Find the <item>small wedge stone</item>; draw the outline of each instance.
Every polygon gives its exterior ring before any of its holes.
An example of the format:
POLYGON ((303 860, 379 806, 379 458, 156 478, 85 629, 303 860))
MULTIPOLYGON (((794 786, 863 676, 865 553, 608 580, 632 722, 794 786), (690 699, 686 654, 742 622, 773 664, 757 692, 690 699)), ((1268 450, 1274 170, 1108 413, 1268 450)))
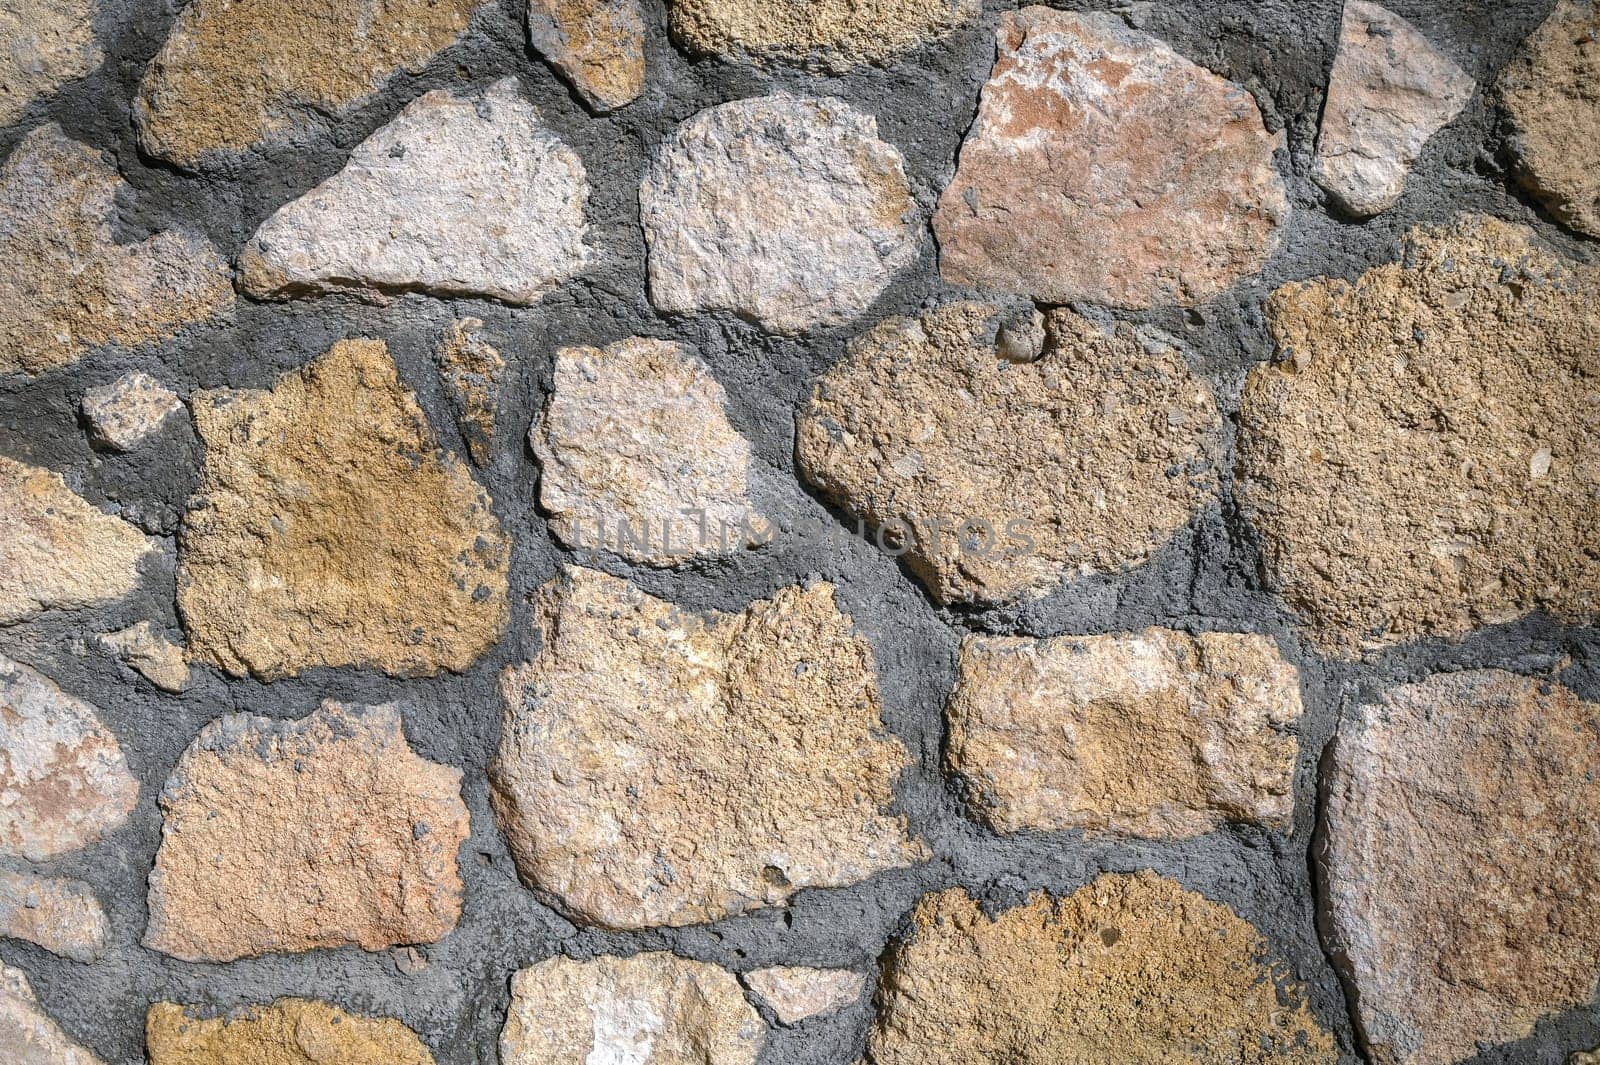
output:
POLYGON ((634 101, 643 91, 645 79, 644 24, 639 0, 528 0, 529 38, 535 50, 548 59, 591 108, 604 114, 634 101))
POLYGON ((772 967, 751 972, 745 975, 744 982, 763 1002, 771 1008, 781 1024, 790 1027, 813 1017, 826 1017, 860 1000, 866 986, 866 975, 850 970, 833 970, 802 967, 772 967))
POLYGON ((0 936, 29 941, 55 954, 88 965, 104 956, 107 944, 108 926, 106 915, 89 884, 77 880, 0 869, 0 936))

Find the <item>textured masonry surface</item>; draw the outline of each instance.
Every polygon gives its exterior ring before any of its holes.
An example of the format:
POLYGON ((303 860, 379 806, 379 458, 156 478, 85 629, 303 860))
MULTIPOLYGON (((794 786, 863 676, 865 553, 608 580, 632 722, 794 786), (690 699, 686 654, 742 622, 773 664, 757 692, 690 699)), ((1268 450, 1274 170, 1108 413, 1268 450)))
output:
POLYGON ((0 0, 0 1065, 1168 1065, 1589 1065, 1600 1039, 1600 211, 1600 7, 1591 0, 1139 0, 398 0, 0 0))

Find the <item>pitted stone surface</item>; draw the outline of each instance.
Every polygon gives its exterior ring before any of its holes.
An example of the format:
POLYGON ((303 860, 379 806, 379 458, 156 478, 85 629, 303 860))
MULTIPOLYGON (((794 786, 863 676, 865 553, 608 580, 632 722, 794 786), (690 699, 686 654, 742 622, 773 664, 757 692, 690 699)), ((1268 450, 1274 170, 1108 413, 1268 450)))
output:
POLYGON ((825 1017, 858 1001, 866 988, 866 975, 850 970, 833 970, 804 967, 773 967, 749 972, 744 978, 745 985, 771 1008, 781 1024, 792 1026, 814 1017, 825 1017))
POLYGON ((0 854, 41 862, 97 842, 126 822, 138 799, 139 786, 129 769, 116 736, 101 722, 94 706, 65 693, 44 675, 0 655, 0 854))
POLYGON ((924 858, 925 849, 908 838, 904 817, 888 814, 894 780, 909 761, 903 745, 884 731, 872 651, 835 604, 833 586, 789 587, 737 614, 694 615, 603 573, 569 566, 537 594, 536 621, 544 642, 537 659, 504 674, 505 723, 498 757, 490 769, 493 800, 523 879, 582 920, 619 930, 700 923, 783 902, 798 890, 845 885, 924 858))
POLYGON ((183 409, 183 405, 175 393, 163 386, 147 373, 136 370, 109 384, 89 389, 85 394, 82 407, 91 438, 97 445, 119 451, 128 451, 136 448, 161 429, 167 418, 183 409))
POLYGON ((1519 179, 1558 219, 1581 233, 1600 239, 1600 89, 1600 6, 1592 0, 1558 0, 1551 15, 1528 39, 1500 76, 1499 90, 1512 133, 1510 143, 1517 154, 1519 179))
POLYGON ((1259 932, 1227 907, 1147 871, 1132 875, 1106 875, 1062 900, 1038 893, 1025 904, 991 918, 960 888, 925 897, 915 910, 912 931, 885 956, 877 1020, 869 1036, 866 1065, 1172 1065, 1329 1065, 1339 1059, 1332 1038, 1306 1008, 1301 991, 1264 957, 1269 947, 1259 932))
POLYGON ((103 604, 128 596, 139 584, 139 564, 155 546, 133 526, 100 511, 71 491, 59 474, 0 457, 0 624, 7 624, 51 608, 72 609, 103 604))
POLYGON ((0 962, 0 1059, 11 1065, 105 1065, 100 1059, 65 1033, 40 1005, 27 977, 22 971, 0 962))
POLYGON ((69 139, 57 125, 46 125, 26 134, 0 168, 0 374, 20 372, 34 374, 71 364, 93 348, 108 344, 132 346, 171 337, 186 325, 209 317, 233 305, 233 292, 226 263, 204 238, 170 229, 135 243, 119 243, 113 232, 117 195, 128 187, 103 152, 69 139))
POLYGON ((189 636, 191 654, 231 672, 275 680, 317 666, 358 665, 406 676, 465 669, 498 640, 507 622, 506 573, 508 546, 486 496, 459 459, 439 453, 432 430, 380 341, 351 339, 266 391, 200 391, 191 402, 206 452, 201 488, 190 504, 180 542, 178 601, 189 636))
POLYGON ((841 100, 778 94, 714 106, 685 121, 657 152, 640 187, 640 205, 647 243, 650 298, 659 310, 670 313, 728 310, 781 334, 841 325, 863 314, 897 273, 916 259, 920 244, 916 213, 899 150, 879 139, 876 120, 841 100))
POLYGON ((448 391, 458 428, 476 465, 483 467, 490 465, 494 458, 500 394, 506 364, 500 353, 485 337, 483 320, 465 317, 454 322, 435 350, 435 360, 448 391))
POLYGON ((953 283, 1021 293, 1052 304, 1083 300, 1132 309, 1203 302, 1260 271, 1275 248, 1290 205, 1272 159, 1279 140, 1267 134, 1255 101, 1245 90, 1193 64, 1156 38, 1131 29, 1113 13, 1073 13, 1035 6, 1000 15, 997 62, 980 99, 979 112, 961 147, 957 173, 941 196, 934 220, 944 278, 953 283))
POLYGON ((1408 22, 1379 5, 1359 0, 1346 0, 1339 49, 1331 74, 1317 146, 1316 180, 1347 213, 1363 217, 1379 214, 1399 200, 1410 170, 1430 137, 1459 114, 1473 94, 1475 82, 1408 22))
POLYGON ((1600 617, 1600 505, 1600 269, 1560 258, 1537 243, 1529 229, 1471 215, 1443 228, 1419 227, 1406 240, 1401 262, 1377 267, 1352 282, 1321 279, 1286 285, 1268 303, 1268 319, 1283 361, 1252 370, 1241 400, 1239 501, 1264 542, 1265 561, 1278 589, 1323 649, 1346 657, 1422 637, 1454 637, 1540 609, 1578 625, 1600 617))
POLYGON ((1303 712, 1298 674, 1266 636, 1212 632, 1190 635, 1160 628, 1132 634, 1044 639, 968 635, 962 644, 958 679, 948 705, 948 761, 967 783, 969 803, 997 831, 1085 829, 1159 838, 1187 838, 1213 830, 1228 822, 1255 822, 1286 831, 1293 818, 1293 779, 1298 750, 1295 729, 1303 712))
POLYGON ((30 104, 97 69, 104 57, 94 35, 93 21, 99 5, 95 0, 0 0, 0 40, 6 43, 0 51, 0 126, 7 126, 20 119, 30 104))
POLYGON ((634 561, 666 566, 696 557, 732 554, 743 549, 745 530, 766 528, 747 496, 751 454, 748 442, 730 425, 725 412, 726 392, 701 361, 673 342, 636 337, 598 348, 563 348, 556 355, 554 387, 541 418, 531 430, 530 443, 540 465, 540 504, 557 536, 569 546, 606 549, 634 561))
POLYGON ((533 48, 550 61, 590 107, 601 113, 621 108, 639 97, 645 85, 644 23, 639 0, 528 0, 529 37, 533 48))
POLYGON ((104 635, 100 639, 105 646, 158 688, 168 692, 182 692, 189 687, 192 677, 184 649, 156 630, 150 622, 144 621, 126 629, 104 635))
POLYGON ((939 602, 995 603, 1048 592, 1066 577, 1118 571, 1143 563, 1215 495, 1221 421, 1209 383, 1190 371, 1182 354, 1160 335, 1122 324, 1110 335, 1065 308, 1050 313, 1044 354, 1033 362, 1015 363, 995 347, 995 307, 957 302, 913 318, 887 320, 851 343, 847 358, 821 377, 799 419, 796 450, 798 471, 817 488, 879 530, 880 543, 904 550, 907 562, 939 602))
POLYGON ((390 123, 356 147, 343 170, 269 218, 244 247, 239 265, 242 290, 261 297, 353 291, 381 301, 392 293, 416 291, 445 296, 485 296, 522 306, 535 303, 554 285, 579 273, 587 260, 585 212, 589 189, 582 161, 544 123, 513 78, 505 78, 479 95, 437 89, 412 102, 390 123))
POLYGON ((288 998, 212 1020, 193 1015, 181 1005, 161 1001, 151 1006, 146 1017, 146 1039, 150 1065, 434 1065, 434 1058, 416 1034, 395 1019, 358 1017, 322 1002, 288 998))
POLYGON ((281 140, 371 99, 394 73, 419 70, 457 38, 482 0, 388 0, 379 8, 367 0, 197 0, 182 9, 165 44, 146 70, 133 109, 142 149, 153 155, 190 168, 220 161, 218 155, 238 153, 268 139, 281 140))
POLYGON ((732 974, 717 966, 661 953, 644 953, 628 958, 603 956, 584 962, 557 956, 515 974, 512 979, 512 1001, 500 1042, 500 1065, 754 1065, 765 1042, 765 1028, 732 974))
POLYGON ((0 936, 26 940, 60 956, 86 964, 98 961, 105 953, 108 930, 106 916, 90 885, 78 880, 0 869, 0 936))
POLYGON ((393 706, 355 707, 329 701, 304 719, 285 722, 243 714, 229 714, 207 725, 182 756, 161 793, 162 841, 149 882, 149 919, 144 945, 187 961, 215 961, 352 944, 374 951, 400 944, 435 942, 456 926, 463 892, 456 852, 468 833, 468 812, 460 797, 462 772, 415 756, 403 735, 400 710, 393 706))
POLYGON ((1475 1056, 1479 1043, 1494 1045, 1527 1037, 1539 1019, 1591 1002, 1600 973, 1600 821, 1600 704, 1584 701, 1561 685, 1493 670, 1438 675, 1393 690, 1345 718, 1336 741, 1327 812, 1326 878, 1334 940, 1354 979, 1356 1009, 1374 1060, 1386 1065, 1445 1065, 1475 1056))
POLYGON ((938 40, 978 17, 981 0, 670 0, 670 27, 675 38, 693 52, 704 54, 732 53, 802 62, 840 71, 864 63, 886 63, 896 55, 938 40))

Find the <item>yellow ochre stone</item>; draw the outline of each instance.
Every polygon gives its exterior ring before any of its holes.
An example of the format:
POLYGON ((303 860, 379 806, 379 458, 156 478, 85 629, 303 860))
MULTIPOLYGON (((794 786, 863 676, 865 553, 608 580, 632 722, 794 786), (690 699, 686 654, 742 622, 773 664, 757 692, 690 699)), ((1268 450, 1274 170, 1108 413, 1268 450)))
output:
POLYGON ((182 1006, 168 1002, 155 1003, 148 1011, 146 1025, 147 1051, 151 1065, 433 1065, 435 1059, 416 1034, 397 1020, 360 1018, 321 1002, 298 999, 281 999, 270 1005, 251 1008, 232 1018, 196 1019, 182 1006))

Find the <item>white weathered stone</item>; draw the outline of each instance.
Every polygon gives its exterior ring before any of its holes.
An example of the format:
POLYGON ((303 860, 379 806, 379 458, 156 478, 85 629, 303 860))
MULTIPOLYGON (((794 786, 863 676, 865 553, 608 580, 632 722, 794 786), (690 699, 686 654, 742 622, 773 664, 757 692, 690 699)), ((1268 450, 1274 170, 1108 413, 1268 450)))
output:
POLYGON ((98 841, 126 821, 137 800, 139 785, 128 769, 117 738, 102 724, 93 706, 67 694, 46 677, 24 665, 0 656, 0 853, 40 862, 98 841))
POLYGON ((82 881, 0 869, 0 935, 32 942, 55 954, 86 964, 99 960, 105 953, 108 932, 106 916, 91 887, 82 881))
POLYGON ((866 975, 852 970, 834 970, 803 967, 773 967, 746 973, 744 978, 745 985, 770 1007, 782 1025, 792 1026, 811 1018, 829 1015, 859 1000, 866 987, 866 975))
POLYGON ((876 120, 838 99, 802 97, 782 93, 716 105, 683 123, 655 156, 640 187, 640 203, 648 247, 650 296, 657 309, 671 313, 721 309, 754 319, 766 328, 783 334, 847 323, 868 309, 898 272, 916 259, 920 243, 916 215, 899 150, 879 139, 876 120))
POLYGON ((100 640, 106 647, 157 687, 168 692, 182 692, 190 686, 191 672, 184 649, 158 632, 150 622, 144 621, 129 628, 101 636, 100 640))
POLYGON ((0 457, 0 624, 16 621, 48 608, 77 608, 114 601, 128 595, 138 586, 138 563, 155 547, 151 541, 123 520, 104 514, 68 489, 60 475, 0 457))
POLYGON ((924 858, 927 850, 910 838, 904 816, 889 812, 895 780, 910 761, 902 743, 884 731, 872 651, 835 603, 833 586, 788 587, 736 614, 695 615, 604 573, 569 566, 538 592, 534 609, 543 647, 533 663, 507 670, 501 681, 506 713, 500 749, 490 771, 493 801, 523 880, 555 897, 577 919, 621 930, 701 923, 785 902, 798 890, 845 886, 924 858))
POLYGON ((0 962, 0 1060, 10 1065, 104 1065, 98 1057, 68 1036, 42 1009, 25 974, 0 962))
POLYGON ((578 274, 587 260, 584 213, 589 189, 582 160, 545 126, 512 77, 496 83, 479 96, 439 90, 421 96, 354 150, 343 170, 266 220, 239 258, 243 289, 260 297, 354 290, 380 300, 395 292, 422 291, 440 295, 485 296, 520 305, 532 304, 556 284, 578 274))
POLYGON ((644 23, 639 0, 528 0, 529 37, 533 48, 551 62, 591 109, 606 113, 632 102, 643 91, 646 69, 644 49, 644 23))
POLYGON ((93 24, 99 4, 94 0, 0 0, 0 91, 0 127, 16 123, 30 103, 93 71, 104 58, 96 41, 93 24))
POLYGON ((765 1027, 742 993, 734 975, 717 966, 661 953, 644 953, 628 958, 604 956, 584 962, 558 956, 516 973, 512 979, 512 1000, 500 1041, 500 1065, 753 1065, 765 1042, 765 1027))
POLYGON ((747 496, 751 449, 747 441, 729 424, 725 411, 726 393, 704 364, 676 343, 635 337, 601 348, 564 348, 556 354, 555 387, 529 438, 540 465, 540 502, 555 533, 569 546, 605 548, 634 561, 665 565, 697 557, 737 553, 743 546, 742 530, 764 526, 747 496))
POLYGON ((109 384, 89 389, 84 395, 82 409, 91 437, 97 445, 123 451, 133 450, 161 429, 167 418, 184 407, 177 395, 146 373, 134 371, 109 384))
POLYGON ((1315 179, 1344 210, 1359 217, 1372 216, 1389 208, 1400 198, 1408 173, 1431 135, 1461 112, 1476 86, 1472 78, 1433 45, 1410 23, 1377 4, 1359 0, 1346 0, 1338 53, 1332 69, 1317 147, 1315 179))

